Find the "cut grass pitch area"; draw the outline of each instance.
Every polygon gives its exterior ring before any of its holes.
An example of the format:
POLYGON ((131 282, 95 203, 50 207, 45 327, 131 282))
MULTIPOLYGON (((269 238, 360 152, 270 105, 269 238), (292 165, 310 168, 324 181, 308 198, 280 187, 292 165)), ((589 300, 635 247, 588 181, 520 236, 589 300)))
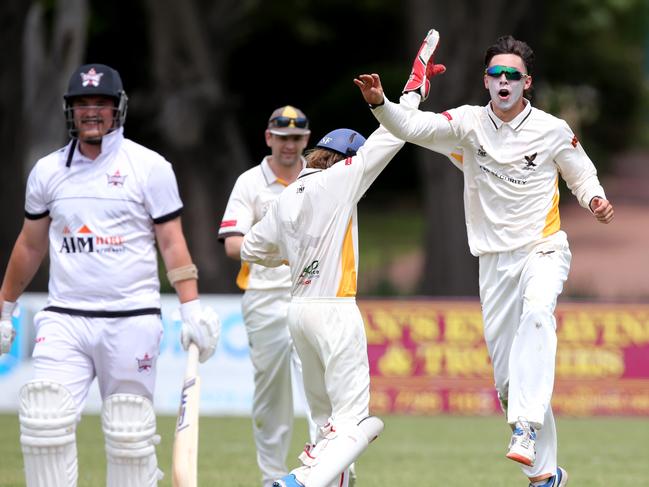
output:
MULTIPOLYGON (((501 418, 389 416, 384 418, 386 427, 383 435, 375 441, 357 463, 358 487, 392 487, 396 485, 463 487, 478 485, 488 487, 527 487, 527 482, 516 465, 504 457, 510 431, 501 418)), ((649 449, 647 443, 649 420, 645 418, 580 419, 558 418, 560 464, 568 470, 571 487, 634 487, 647 484, 649 449)), ((256 487, 260 485, 249 418, 221 418, 201 417, 199 460, 199 486, 256 487)), ((85 416, 78 428, 79 486, 103 486, 105 475, 104 443, 98 416, 85 416)), ((0 414, 0 487, 24 486, 17 415, 0 414)), ((170 467, 175 417, 159 417, 158 430, 162 437, 158 450, 159 463, 166 476, 159 486, 171 486, 170 467)), ((288 465, 294 467, 306 433, 305 422, 298 419, 288 465)))

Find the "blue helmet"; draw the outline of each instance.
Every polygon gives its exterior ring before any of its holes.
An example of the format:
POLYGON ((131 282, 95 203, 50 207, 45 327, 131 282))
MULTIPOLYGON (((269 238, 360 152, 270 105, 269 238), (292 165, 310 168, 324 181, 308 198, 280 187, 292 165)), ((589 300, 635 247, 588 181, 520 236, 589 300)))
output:
POLYGON ((332 131, 325 135, 316 145, 317 147, 331 150, 347 157, 355 156, 360 147, 365 143, 366 139, 359 133, 351 129, 341 128, 332 131))

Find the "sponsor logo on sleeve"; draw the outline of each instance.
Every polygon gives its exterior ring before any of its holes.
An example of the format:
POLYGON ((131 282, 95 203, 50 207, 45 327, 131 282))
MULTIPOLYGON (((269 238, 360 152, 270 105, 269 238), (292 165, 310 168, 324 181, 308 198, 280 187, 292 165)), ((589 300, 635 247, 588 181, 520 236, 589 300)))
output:
POLYGON ((573 135, 573 137, 571 141, 571 145, 576 148, 577 144, 578 146, 579 141, 576 135, 573 135))

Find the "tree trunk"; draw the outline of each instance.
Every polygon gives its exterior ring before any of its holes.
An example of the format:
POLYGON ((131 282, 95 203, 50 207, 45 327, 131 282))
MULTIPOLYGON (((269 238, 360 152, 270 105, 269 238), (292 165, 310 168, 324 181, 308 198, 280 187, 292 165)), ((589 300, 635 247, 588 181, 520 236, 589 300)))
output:
POLYGON ((193 258, 200 270, 202 292, 231 292, 236 290, 235 278, 239 264, 225 257, 223 246, 217 240, 218 227, 236 176, 249 167, 249 157, 234 115, 235 106, 224 96, 223 63, 228 38, 235 30, 235 22, 241 14, 242 5, 229 2, 214 2, 203 4, 195 0, 190 0, 180 3, 173 0, 147 0, 145 4, 150 18, 150 43, 152 50, 153 91, 150 106, 161 134, 163 153, 172 163, 178 179, 185 208, 183 220, 186 236, 193 258))
POLYGON ((23 0, 8 0, 3 3, 3 8, 0 17, 0 46, 12 46, 3 50, 2 68, 0 72, 0 114, 0 139, 3 149, 2 189, 0 193, 2 212, 5 217, 0 229, 0 272, 4 273, 13 246, 23 220, 24 183, 23 158, 25 151, 25 141, 23 135, 22 104, 24 85, 21 75, 23 59, 21 53, 23 34, 29 3, 23 0))
MULTIPOLYGON (((465 104, 485 104, 488 100, 482 83, 483 61, 484 52, 499 36, 511 33, 519 23, 530 2, 525 0, 513 3, 502 0, 495 0, 488 2, 476 2, 472 0, 458 0, 453 2, 453 8, 442 8, 438 3, 425 0, 410 0, 408 10, 409 14, 408 45, 413 58, 427 31, 433 27, 440 32, 440 43, 436 55, 436 62, 447 65, 447 73, 432 80, 430 97, 420 108, 437 112, 465 104)), ((421 293, 444 296, 459 296, 476 295, 478 291, 478 268, 477 259, 469 254, 467 242, 463 200, 463 174, 454 167, 446 157, 424 149, 417 149, 416 154, 424 201, 426 220, 424 273, 420 287, 421 293)))

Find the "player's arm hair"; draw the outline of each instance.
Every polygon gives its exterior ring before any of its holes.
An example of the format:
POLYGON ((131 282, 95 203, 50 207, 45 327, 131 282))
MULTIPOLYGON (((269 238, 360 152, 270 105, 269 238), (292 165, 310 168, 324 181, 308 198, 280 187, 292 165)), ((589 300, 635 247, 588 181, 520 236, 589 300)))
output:
POLYGON ((4 300, 15 302, 31 281, 39 268, 47 252, 49 244, 49 228, 51 220, 48 216, 34 220, 26 218, 21 231, 16 241, 9 260, 0 292, 4 300))
MULTIPOLYGON (((177 217, 169 221, 155 225, 155 233, 160 253, 165 264, 165 268, 169 271, 182 268, 187 268, 193 264, 182 229, 181 218, 177 217)), ((179 279, 172 283, 175 289, 181 303, 187 302, 198 298, 198 293, 197 278, 179 279)))

